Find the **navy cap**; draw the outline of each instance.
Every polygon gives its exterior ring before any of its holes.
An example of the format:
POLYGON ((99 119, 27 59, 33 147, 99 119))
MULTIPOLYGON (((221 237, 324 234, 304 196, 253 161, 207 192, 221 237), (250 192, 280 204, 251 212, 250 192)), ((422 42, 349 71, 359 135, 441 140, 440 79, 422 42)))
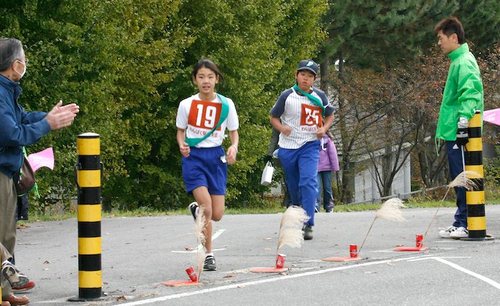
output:
POLYGON ((308 59, 310 60, 301 60, 298 65, 297 70, 297 71, 301 71, 305 70, 309 71, 315 75, 316 76, 318 72, 319 67, 317 63, 316 63, 312 60, 308 59))

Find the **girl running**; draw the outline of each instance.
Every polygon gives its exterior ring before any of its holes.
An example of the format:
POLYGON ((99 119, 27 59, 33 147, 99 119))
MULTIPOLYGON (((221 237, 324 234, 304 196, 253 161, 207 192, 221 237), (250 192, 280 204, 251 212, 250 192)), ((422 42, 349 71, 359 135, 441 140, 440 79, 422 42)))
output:
POLYGON ((190 204, 189 209, 196 221, 199 206, 201 206, 207 223, 204 229, 206 256, 203 269, 207 271, 216 271, 216 264, 212 249, 212 221, 220 221, 224 213, 227 173, 227 164, 235 164, 239 139, 238 131, 239 123, 235 106, 232 100, 216 93, 215 87, 223 77, 218 67, 211 61, 207 59, 201 59, 194 67, 192 73, 192 81, 198 88, 199 93, 183 100, 179 106, 176 119, 177 133, 177 140, 182 157, 182 173, 187 192, 193 195, 196 202, 190 204), (222 144, 226 127, 228 130, 231 143, 225 154, 222 144))

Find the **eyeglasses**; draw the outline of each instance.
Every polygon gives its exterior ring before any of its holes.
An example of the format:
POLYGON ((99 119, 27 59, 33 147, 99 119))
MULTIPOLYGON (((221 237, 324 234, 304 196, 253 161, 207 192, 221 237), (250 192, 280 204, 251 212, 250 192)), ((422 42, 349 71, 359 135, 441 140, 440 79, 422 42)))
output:
POLYGON ((25 59, 23 62, 21 59, 15 59, 18 61, 26 66, 27 66, 29 61, 27 60, 29 59, 25 59))

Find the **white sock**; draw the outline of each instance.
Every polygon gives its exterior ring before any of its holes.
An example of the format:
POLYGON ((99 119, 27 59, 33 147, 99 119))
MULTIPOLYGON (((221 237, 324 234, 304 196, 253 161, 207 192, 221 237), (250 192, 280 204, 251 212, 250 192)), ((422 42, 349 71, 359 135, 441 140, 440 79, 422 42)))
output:
POLYGON ((213 257, 214 256, 213 252, 209 253, 206 253, 206 257, 211 256, 213 257))

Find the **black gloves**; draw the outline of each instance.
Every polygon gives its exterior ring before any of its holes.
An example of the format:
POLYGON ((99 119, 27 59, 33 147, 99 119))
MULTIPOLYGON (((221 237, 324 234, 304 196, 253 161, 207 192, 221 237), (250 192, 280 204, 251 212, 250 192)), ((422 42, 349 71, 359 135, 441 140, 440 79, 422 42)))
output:
POLYGON ((468 129, 466 128, 459 128, 457 131, 456 140, 456 144, 460 146, 465 146, 468 142, 468 129))

